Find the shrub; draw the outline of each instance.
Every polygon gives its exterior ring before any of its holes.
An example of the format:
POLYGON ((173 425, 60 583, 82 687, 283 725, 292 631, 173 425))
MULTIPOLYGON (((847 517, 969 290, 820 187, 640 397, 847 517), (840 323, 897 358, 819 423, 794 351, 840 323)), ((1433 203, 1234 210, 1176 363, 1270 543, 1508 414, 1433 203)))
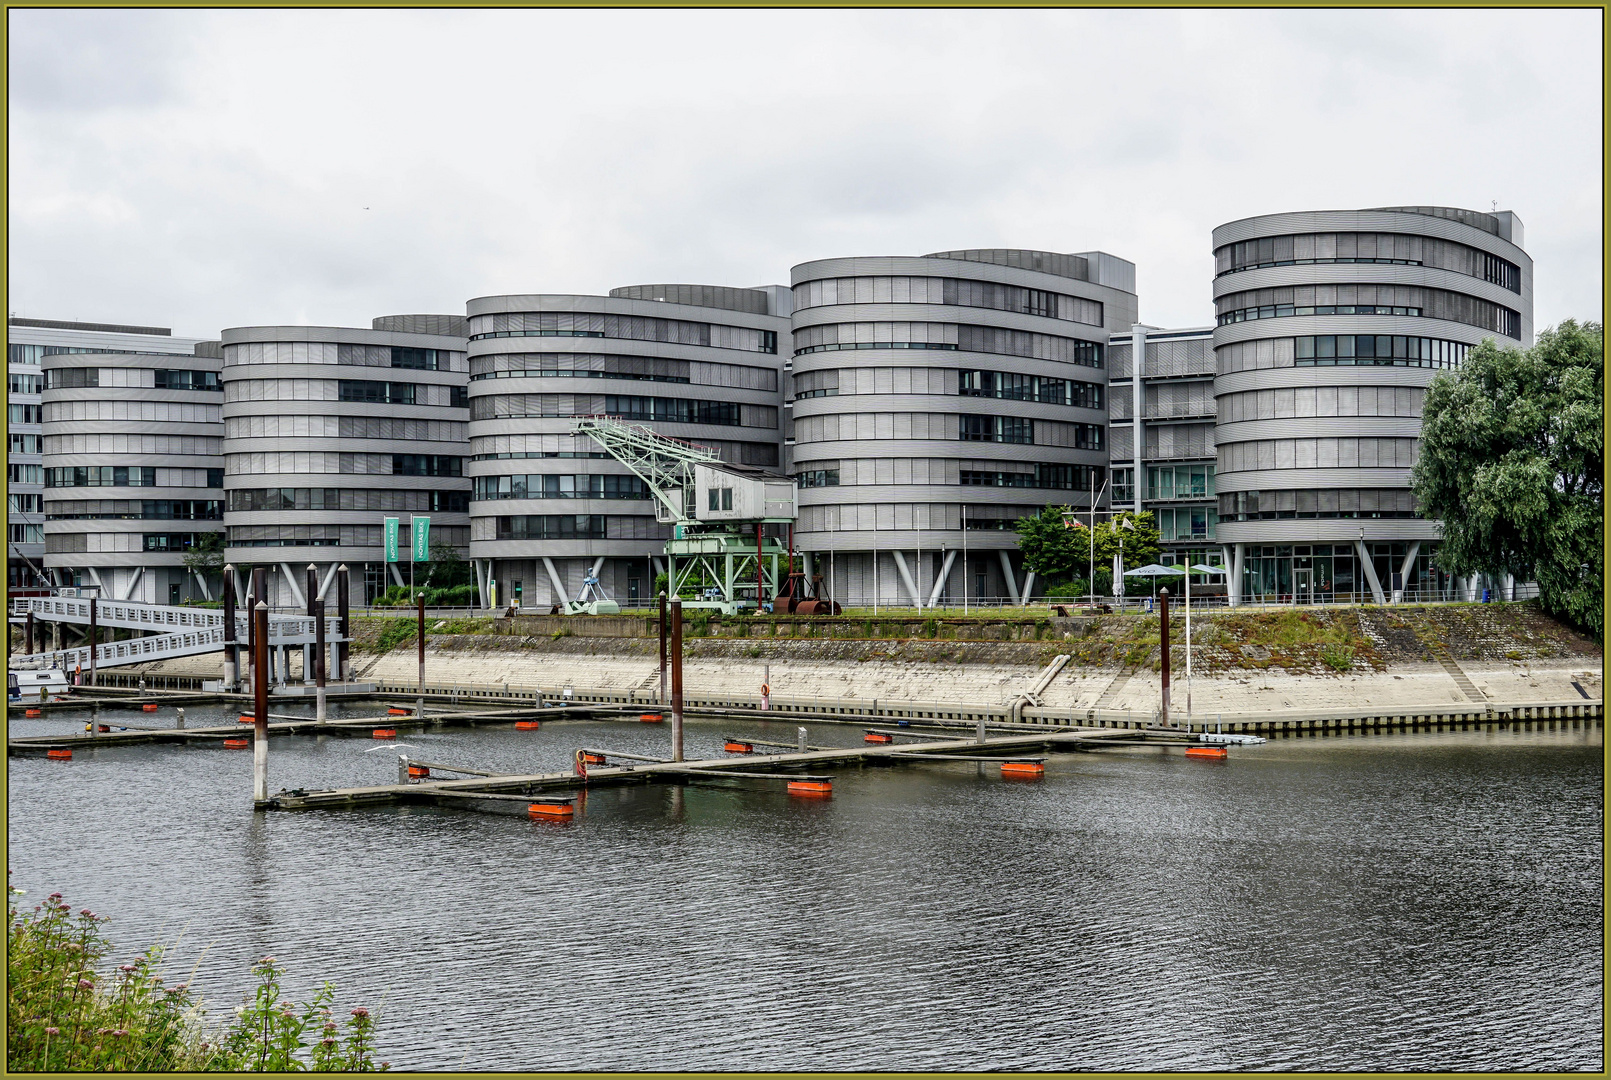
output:
POLYGON ((1354 652, 1350 646, 1341 644, 1327 644, 1321 648, 1319 653, 1321 660, 1335 671, 1342 672, 1350 670, 1353 664, 1354 652))
POLYGON ((86 909, 76 915, 56 892, 30 912, 18 912, 14 900, 21 890, 11 889, 7 906, 7 1070, 12 1072, 129 1071, 378 1071, 373 1058, 373 1020, 366 1008, 352 1009, 344 1033, 333 1015, 334 989, 326 982, 305 1006, 281 998, 281 970, 270 957, 253 966, 259 982, 253 998, 238 1009, 233 1023, 222 1031, 207 1028, 203 1004, 187 981, 166 987, 161 971, 163 948, 157 945, 104 979, 97 968, 111 950, 99 927, 106 919, 86 909), (319 1038, 312 1043, 303 1037, 317 1032, 319 1038))

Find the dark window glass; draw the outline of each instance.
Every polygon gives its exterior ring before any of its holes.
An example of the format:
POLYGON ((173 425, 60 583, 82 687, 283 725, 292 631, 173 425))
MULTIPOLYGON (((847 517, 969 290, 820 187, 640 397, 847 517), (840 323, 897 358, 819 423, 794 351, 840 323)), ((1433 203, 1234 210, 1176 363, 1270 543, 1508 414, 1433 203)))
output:
POLYGON ((440 359, 438 350, 395 346, 391 350, 391 367, 424 370, 439 370, 440 359))
POLYGON ((462 475, 462 458, 455 456, 404 454, 393 456, 393 474, 441 477, 457 477, 462 475))
POLYGON ((341 380, 339 384, 339 400, 345 402, 372 403, 411 405, 416 403, 416 384, 349 380, 341 380))

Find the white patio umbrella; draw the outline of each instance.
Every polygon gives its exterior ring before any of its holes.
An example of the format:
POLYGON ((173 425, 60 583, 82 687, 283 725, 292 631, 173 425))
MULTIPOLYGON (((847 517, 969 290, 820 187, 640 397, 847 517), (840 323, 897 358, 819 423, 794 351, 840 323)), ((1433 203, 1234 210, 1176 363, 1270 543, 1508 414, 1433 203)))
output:
POLYGON ((1124 576, 1134 576, 1145 577, 1153 579, 1153 586, 1154 598, 1156 598, 1157 578, 1179 576, 1185 572, 1175 567, 1153 563, 1125 572, 1124 576))

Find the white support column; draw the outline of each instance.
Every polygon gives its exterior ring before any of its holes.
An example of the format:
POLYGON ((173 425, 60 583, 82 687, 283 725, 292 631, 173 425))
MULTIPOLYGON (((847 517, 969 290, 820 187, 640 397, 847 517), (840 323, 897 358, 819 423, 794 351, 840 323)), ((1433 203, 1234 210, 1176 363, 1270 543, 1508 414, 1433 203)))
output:
POLYGON ((1383 590, 1375 570, 1373 562, 1362 540, 1355 539, 1355 545, 1356 557, 1377 605, 1386 603, 1383 590))
POLYGON ((543 556, 541 560, 551 581, 554 592, 554 603, 563 604, 569 599, 558 572, 550 557, 543 556))
POLYGON ((97 568, 93 566, 85 567, 89 572, 91 577, 96 585, 100 587, 97 591, 102 599, 112 599, 105 587, 101 579, 97 568))
POLYGON ((1143 512, 1143 501, 1147 479, 1144 461, 1144 394, 1143 373, 1146 343, 1146 328, 1141 324, 1133 324, 1131 335, 1132 357, 1132 395, 1132 428, 1134 444, 1134 512, 1138 515, 1143 512))
POLYGON ((1032 570, 1026 572, 1024 583, 1019 606, 1027 606, 1029 599, 1036 577, 1036 573, 1032 570))
POLYGON ((306 610, 307 601, 297 580, 298 576, 288 563, 282 562, 280 566, 288 586, 295 600, 296 606, 299 610, 306 610))
POLYGON ((946 551, 941 570, 937 576, 929 596, 928 604, 932 608, 937 604, 951 572, 957 553, 954 548, 946 551))
POLYGON ((482 610, 490 607, 486 580, 487 560, 473 559, 472 565, 477 591, 478 605, 482 610))
POLYGON ((1246 544, 1239 542, 1234 545, 1234 549, 1227 548, 1228 563, 1230 570, 1228 586, 1228 601, 1230 606, 1239 606, 1243 599, 1243 581, 1245 553, 1246 544))
POLYGON ((197 581, 205 601, 210 602, 212 599, 210 591, 204 574, 196 570, 193 574, 197 581))
POLYGON ((923 606, 920 590, 913 578, 902 551, 896 549, 891 552, 894 558, 898 571, 910 594, 916 607, 921 610, 923 606))
POLYGON ((1413 568, 1420 549, 1420 541, 1412 541, 1408 549, 1406 556, 1401 565, 1399 573, 1400 587, 1393 592, 1393 603, 1403 603, 1404 594, 1408 587, 1410 572, 1413 568))
POLYGON ((121 599, 125 601, 130 601, 134 600, 135 591, 140 581, 144 574, 145 567, 142 565, 136 567, 132 575, 121 599))
POLYGON ((1503 594, 1506 601, 1513 602, 1515 599, 1515 586, 1516 582, 1513 574, 1508 573, 1504 576, 1503 589, 1503 594))
POLYGON ((999 550, 998 552, 1004 577, 1007 587, 1007 595, 1011 598, 1017 597, 1018 591, 1015 575, 1012 568, 1009 553, 1005 550, 999 550))
POLYGON ((385 564, 392 578, 399 588, 407 588, 406 582, 402 578, 396 562, 389 562, 385 564))
POLYGON ((327 593, 334 581, 338 564, 333 561, 330 565, 319 588, 316 599, 322 600, 326 599, 327 593))

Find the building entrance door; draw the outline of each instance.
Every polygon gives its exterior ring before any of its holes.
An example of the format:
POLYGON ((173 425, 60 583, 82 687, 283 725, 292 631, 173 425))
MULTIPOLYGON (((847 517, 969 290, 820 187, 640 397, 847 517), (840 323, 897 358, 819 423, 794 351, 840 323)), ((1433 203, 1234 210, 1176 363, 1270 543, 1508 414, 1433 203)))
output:
POLYGON ((1312 588, 1312 581, 1313 573, 1312 569, 1306 569, 1294 568, 1293 575, 1294 602, 1298 604, 1308 604, 1313 603, 1312 588))

